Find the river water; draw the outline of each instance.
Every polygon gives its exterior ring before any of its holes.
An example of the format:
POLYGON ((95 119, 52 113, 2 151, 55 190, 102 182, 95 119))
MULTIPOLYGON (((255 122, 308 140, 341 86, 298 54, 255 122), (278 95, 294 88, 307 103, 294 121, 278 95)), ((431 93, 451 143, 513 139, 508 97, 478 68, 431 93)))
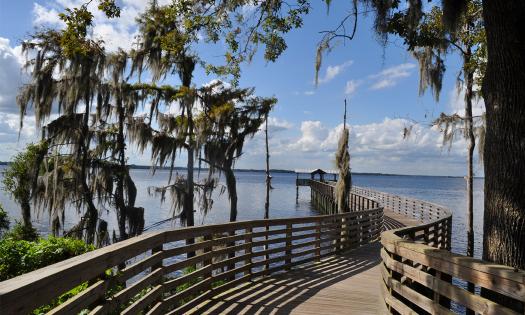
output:
MULTIPOLYGON (((368 187, 374 189, 399 195, 403 195, 444 205, 453 211, 453 252, 464 253, 466 246, 466 228, 465 224, 466 192, 465 180, 461 178, 425 176, 353 175, 353 183, 358 186, 368 187)), ((274 188, 271 192, 270 205, 270 218, 276 218, 313 215, 317 213, 310 203, 310 192, 308 187, 299 187, 299 197, 296 202, 295 174, 287 173, 274 173, 272 183, 274 188)), ((148 194, 148 187, 165 185, 168 177, 168 171, 160 170, 153 176, 149 170, 143 169, 134 169, 131 173, 138 189, 136 206, 145 207, 145 226, 148 227, 157 222, 170 218, 173 214, 168 197, 165 203, 161 203, 159 198, 148 194)), ((238 203, 238 220, 260 219, 264 217, 265 187, 265 174, 261 172, 237 172, 238 203)), ((197 210, 195 224, 207 224, 228 222, 229 216, 229 203, 227 193, 220 195, 218 188, 213 197, 214 202, 212 210, 206 215, 197 210)), ((475 179, 474 184, 475 227, 476 235, 475 254, 479 257, 481 253, 481 235, 483 220, 483 179, 475 179)), ((12 220, 20 218, 20 212, 18 207, 4 191, 0 191, 0 202, 8 212, 12 220)), ((42 213, 34 217, 34 225, 44 235, 49 233, 49 221, 47 213, 42 213)), ((71 227, 78 219, 79 215, 72 209, 66 212, 65 229, 71 227)), ((115 213, 111 210, 102 210, 101 216, 109 222, 110 230, 116 228, 115 221, 115 213)), ((175 228, 181 225, 175 220, 155 227, 154 229, 175 228)), ((205 176, 204 172, 199 176, 205 176)))

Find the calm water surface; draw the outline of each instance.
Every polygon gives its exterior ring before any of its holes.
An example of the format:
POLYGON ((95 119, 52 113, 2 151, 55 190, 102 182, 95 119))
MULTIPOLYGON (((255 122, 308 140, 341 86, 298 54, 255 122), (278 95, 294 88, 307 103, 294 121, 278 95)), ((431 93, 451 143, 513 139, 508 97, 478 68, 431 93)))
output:
MULTIPOLYGON (((422 176, 398 176, 354 175, 353 180, 355 185, 369 187, 374 189, 399 195, 403 195, 440 204, 450 208, 453 212, 453 252, 464 253, 466 245, 466 229, 465 225, 466 191, 464 178, 457 178, 422 176)), ((275 218, 316 215, 316 211, 310 206, 310 192, 308 187, 300 187, 299 192, 299 197, 296 203, 295 174, 277 173, 273 175, 270 205, 270 217, 275 218)), ((152 177, 150 170, 132 170, 132 175, 138 188, 137 205, 145 208, 145 227, 171 217, 172 213, 169 197, 163 205, 158 197, 150 196, 147 191, 147 187, 165 185, 168 177, 168 171, 159 171, 152 177)), ((265 186, 265 175, 261 172, 238 172, 237 176, 238 198, 238 220, 260 219, 264 217, 265 186)), ((205 216, 198 210, 196 214, 196 224, 206 224, 227 222, 229 217, 229 204, 227 194, 219 195, 217 189, 212 210, 205 216)), ((476 179, 474 195, 476 240, 476 256, 481 254, 481 241, 483 202, 483 179, 476 179)), ((20 219, 19 207, 4 192, 0 190, 0 202, 8 212, 12 219, 20 219)), ((43 235, 49 233, 49 217, 45 212, 34 217, 34 224, 43 235)), ((79 216, 75 210, 71 209, 66 212, 66 230, 78 221, 79 216)), ((111 227, 115 227, 115 213, 111 210, 102 210, 101 216, 108 221, 111 227)), ((180 226, 179 222, 173 220, 155 228, 174 228, 180 226)))

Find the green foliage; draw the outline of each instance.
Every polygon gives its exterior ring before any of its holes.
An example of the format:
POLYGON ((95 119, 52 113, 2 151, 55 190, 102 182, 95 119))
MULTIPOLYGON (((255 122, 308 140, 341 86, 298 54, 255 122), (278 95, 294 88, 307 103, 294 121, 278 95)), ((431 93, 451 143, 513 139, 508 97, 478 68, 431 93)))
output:
MULTIPOLYGON (((237 85, 240 74, 240 64, 252 59, 259 47, 264 47, 264 58, 269 61, 275 61, 287 47, 283 36, 292 30, 301 27, 303 23, 303 16, 309 12, 310 5, 308 0, 298 0, 292 5, 287 5, 281 1, 267 1, 256 3, 252 0, 217 0, 213 1, 175 1, 167 5, 150 5, 145 13, 138 19, 141 41, 145 46, 146 50, 154 49, 157 56, 162 56, 158 66, 166 63, 167 67, 163 67, 164 72, 172 71, 170 64, 182 54, 190 54, 193 44, 204 43, 211 45, 224 41, 226 48, 224 55, 224 62, 220 65, 208 63, 205 59, 200 61, 208 73, 212 72, 221 76, 232 76, 233 83, 237 85), (251 6, 253 10, 246 11, 246 6, 251 6)), ((153 79, 161 78, 154 74, 153 79)))
POLYGON ((17 241, 25 240, 26 241, 35 241, 37 240, 39 236, 37 230, 31 225, 26 225, 18 221, 15 221, 15 224, 13 228, 4 235, 4 238, 8 238, 17 241))
MULTIPOLYGON (((80 285, 64 293, 55 299, 49 304, 43 306, 36 309, 31 313, 34 315, 41 315, 46 314, 54 308, 61 304, 65 302, 72 297, 78 294, 84 290, 88 288, 88 282, 85 282, 80 285)), ((82 312, 79 314, 88 314, 86 313, 82 312)))
MULTIPOLYGON (((87 56, 90 50, 90 41, 86 39, 87 33, 93 22, 93 14, 88 10, 87 5, 92 1, 90 1, 77 8, 66 8, 64 13, 59 13, 59 18, 66 24, 66 28, 60 33, 60 43, 65 55, 71 57, 77 56, 78 55, 87 56)), ((108 18, 115 18, 120 16, 120 8, 116 5, 115 0, 99 0, 98 10, 103 11, 108 18)))
POLYGON ((0 203, 0 237, 8 230, 10 225, 10 221, 7 213, 4 209, 2 205, 0 203))
POLYGON ((35 241, 18 240, 8 237, 0 240, 0 281, 6 280, 14 277, 52 264, 84 253, 94 249, 93 245, 86 245, 83 241, 74 239, 49 237, 46 239, 41 238, 35 241))
POLYGON ((36 175, 38 175, 38 161, 42 159, 43 155, 47 152, 48 148, 47 143, 42 142, 35 144, 29 144, 24 151, 17 154, 4 172, 2 182, 4 190, 10 194, 19 203, 29 202, 34 181, 36 175))

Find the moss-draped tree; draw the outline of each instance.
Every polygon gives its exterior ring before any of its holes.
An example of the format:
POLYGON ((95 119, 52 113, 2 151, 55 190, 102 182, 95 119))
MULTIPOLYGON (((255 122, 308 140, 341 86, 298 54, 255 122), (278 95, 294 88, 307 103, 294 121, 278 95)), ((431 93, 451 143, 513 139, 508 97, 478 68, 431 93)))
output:
POLYGON ((47 142, 42 142, 35 144, 29 144, 24 151, 17 154, 4 172, 2 180, 3 189, 10 194, 21 207, 22 223, 28 229, 32 229, 31 216, 31 202, 35 189, 35 185, 40 172, 40 165, 44 156, 47 151, 47 142))
MULTIPOLYGON (((68 10, 60 16, 66 23, 66 28, 59 30, 44 30, 35 32, 30 39, 23 42, 22 47, 27 57, 26 68, 30 74, 30 82, 21 89, 17 99, 21 114, 21 121, 31 108, 34 112, 37 125, 43 129, 43 137, 47 150, 35 169, 42 169, 35 183, 34 201, 38 208, 48 210, 53 221, 53 232, 57 235, 59 226, 64 223, 65 209, 70 205, 76 208, 80 216, 80 222, 65 234, 84 238, 86 242, 101 245, 109 241, 107 223, 100 218, 100 210, 108 205, 116 210, 119 226, 119 240, 140 233, 143 226, 143 209, 135 207, 136 189, 126 164, 126 153, 124 125, 136 109, 137 93, 125 93, 129 88, 123 77, 126 61, 124 52, 106 53, 102 42, 87 38, 87 30, 91 24, 92 15, 84 5, 79 8, 68 10)), ((100 1, 102 10, 110 17, 118 16, 118 10, 107 1, 100 1)))
POLYGON ((204 147, 204 161, 209 164, 212 172, 224 173, 230 202, 230 222, 237 221, 237 193, 234 169, 235 162, 241 157, 245 141, 259 131, 260 127, 265 121, 268 114, 276 102, 275 98, 265 98, 253 96, 254 89, 245 89, 227 88, 220 84, 214 84, 203 93, 202 100, 204 108, 202 116, 200 133, 207 137, 204 147), (216 89, 219 93, 213 93, 216 89))

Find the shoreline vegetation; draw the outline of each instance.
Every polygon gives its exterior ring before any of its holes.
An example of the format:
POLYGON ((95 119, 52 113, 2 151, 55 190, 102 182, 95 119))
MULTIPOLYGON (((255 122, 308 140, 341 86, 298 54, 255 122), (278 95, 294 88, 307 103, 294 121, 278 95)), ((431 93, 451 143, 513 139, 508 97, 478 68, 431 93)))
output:
MULTIPOLYGON (((352 175, 377 176, 394 176, 417 177, 432 177, 455 178, 462 178, 465 176, 439 175, 430 175, 408 174, 382 173, 368 172, 352 172, 352 175)), ((264 173, 267 171, 263 169, 235 169, 234 172, 242 172, 246 173, 250 172, 257 173, 264 173)), ((280 169, 270 169, 270 173, 276 173, 293 174, 296 172, 294 170, 280 169)), ((151 166, 143 165, 130 164, 129 167, 131 169, 141 170, 146 169, 151 169, 151 166)), ((173 170, 187 171, 187 168, 185 167, 174 167, 173 170)), ((12 162, 0 161, 0 166, 8 166, 12 162)), ((167 167, 156 167, 155 170, 170 170, 170 167, 166 166, 167 167)), ((480 179, 484 179, 484 176, 476 176, 473 178, 480 179)), ((202 171, 207 171, 209 168, 201 168, 202 171)))

